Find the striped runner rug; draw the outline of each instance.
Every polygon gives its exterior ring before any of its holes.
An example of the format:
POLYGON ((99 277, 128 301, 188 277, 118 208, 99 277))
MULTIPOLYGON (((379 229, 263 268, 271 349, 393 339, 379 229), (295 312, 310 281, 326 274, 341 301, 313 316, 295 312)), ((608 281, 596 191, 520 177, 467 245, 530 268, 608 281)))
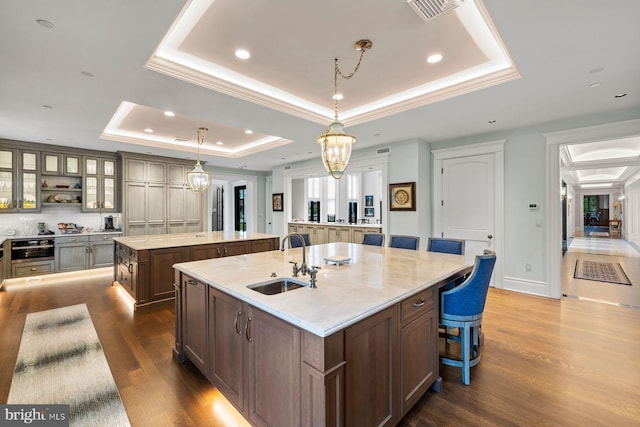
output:
POLYGON ((62 308, 32 313, 27 315, 7 403, 12 404, 68 404, 70 413, 70 426, 131 426, 126 413, 86 305, 80 304, 62 308))

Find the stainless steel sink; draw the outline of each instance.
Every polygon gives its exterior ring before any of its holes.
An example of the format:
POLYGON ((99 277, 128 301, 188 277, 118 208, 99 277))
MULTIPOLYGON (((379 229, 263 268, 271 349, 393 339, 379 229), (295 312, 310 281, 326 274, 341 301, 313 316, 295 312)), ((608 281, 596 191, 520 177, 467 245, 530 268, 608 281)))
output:
POLYGON ((297 289, 303 287, 308 286, 308 284, 291 279, 287 278, 280 278, 268 282, 252 285, 247 286, 248 288, 266 295, 273 295, 297 289))

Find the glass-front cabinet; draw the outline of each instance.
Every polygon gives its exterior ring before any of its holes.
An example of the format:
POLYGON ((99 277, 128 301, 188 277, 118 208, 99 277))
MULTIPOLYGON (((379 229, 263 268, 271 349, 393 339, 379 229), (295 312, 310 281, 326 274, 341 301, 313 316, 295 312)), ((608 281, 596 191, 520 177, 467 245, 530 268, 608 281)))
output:
POLYGON ((23 212, 40 210, 40 200, 39 158, 39 153, 35 152, 20 151, 20 178, 18 182, 19 201, 18 202, 18 210, 23 212))
POLYGON ((86 212, 98 211, 105 212, 116 212, 117 206, 116 177, 117 178, 116 160, 96 157, 84 157, 84 170, 83 201, 82 210, 86 212))
POLYGON ((15 150, 8 150, 4 149, 0 151, 0 211, 4 211, 15 210, 16 205, 15 198, 16 191, 15 172, 15 150))

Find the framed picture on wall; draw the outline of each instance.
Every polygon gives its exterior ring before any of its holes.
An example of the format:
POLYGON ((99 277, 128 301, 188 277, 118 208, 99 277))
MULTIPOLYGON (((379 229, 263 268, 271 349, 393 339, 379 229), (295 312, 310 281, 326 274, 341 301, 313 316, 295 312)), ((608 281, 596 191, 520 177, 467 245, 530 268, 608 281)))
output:
POLYGON ((373 207, 373 195, 366 195, 365 198, 365 207, 373 207))
POLYGON ((365 217, 373 217, 374 215, 374 209, 373 207, 369 208, 365 207, 365 217))
POLYGON ((415 196, 415 182, 389 184, 389 207, 390 211, 416 211, 415 196))
POLYGON ((283 211, 283 193, 276 193, 272 194, 272 210, 275 211, 283 211))

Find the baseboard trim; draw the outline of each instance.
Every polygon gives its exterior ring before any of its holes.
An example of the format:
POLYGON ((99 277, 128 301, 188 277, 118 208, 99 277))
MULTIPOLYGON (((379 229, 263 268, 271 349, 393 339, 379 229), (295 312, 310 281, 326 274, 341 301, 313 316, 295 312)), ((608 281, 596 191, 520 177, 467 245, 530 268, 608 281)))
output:
POLYGON ((549 297, 549 287, 547 283, 543 282, 524 279, 520 278, 504 276, 503 281, 503 289, 545 297, 549 297))

